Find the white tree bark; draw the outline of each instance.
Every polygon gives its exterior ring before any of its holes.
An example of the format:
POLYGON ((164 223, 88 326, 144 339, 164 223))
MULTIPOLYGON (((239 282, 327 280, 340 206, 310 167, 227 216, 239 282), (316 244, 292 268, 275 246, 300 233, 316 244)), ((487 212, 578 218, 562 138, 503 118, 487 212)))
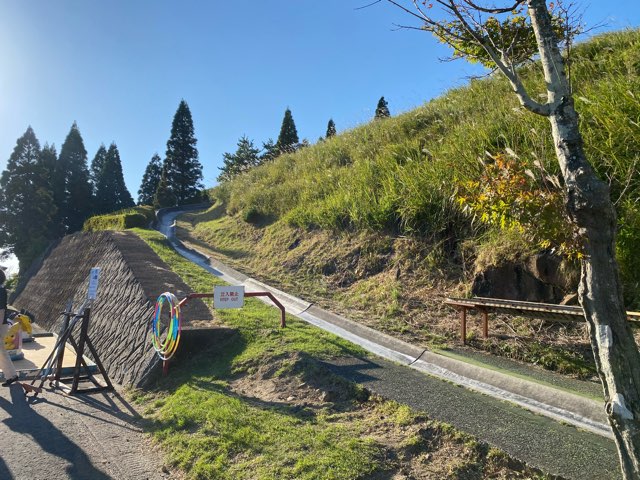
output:
POLYGON ((607 185, 599 179, 586 159, 578 121, 564 67, 564 62, 552 29, 550 16, 544 0, 528 0, 528 9, 536 37, 547 88, 548 104, 557 105, 549 115, 556 154, 565 182, 568 212, 579 230, 584 248, 579 296, 590 330, 590 339, 599 375, 603 385, 608 419, 613 431, 620 457, 623 474, 626 479, 640 479, 640 355, 626 317, 618 268, 615 256, 616 216, 607 185))

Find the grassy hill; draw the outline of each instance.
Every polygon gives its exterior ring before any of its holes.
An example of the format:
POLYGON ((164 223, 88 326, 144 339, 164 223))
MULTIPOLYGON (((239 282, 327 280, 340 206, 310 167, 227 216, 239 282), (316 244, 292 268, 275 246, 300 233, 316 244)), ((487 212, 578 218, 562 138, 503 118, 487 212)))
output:
MULTIPOLYGON (((244 270, 384 330, 416 339, 441 342, 455 335, 456 324, 442 306, 442 296, 467 292, 474 274, 486 267, 516 261, 544 248, 576 254, 564 243, 572 234, 561 212, 562 191, 552 185, 558 173, 548 121, 522 110, 502 77, 489 77, 451 91, 417 109, 387 120, 373 121, 255 169, 211 190, 216 203, 207 213, 187 216, 181 225, 183 237, 244 270), (525 185, 513 195, 494 195, 493 203, 487 202, 485 184, 500 185, 506 170, 514 184, 525 185)), ((640 306, 640 261, 635 253, 640 245, 640 212, 637 202, 640 186, 637 168, 640 157, 640 31, 634 30, 601 35, 575 48, 571 56, 571 78, 588 156, 601 177, 609 180, 619 217, 618 258, 621 264, 628 310, 640 306)), ((523 349, 519 342, 481 345, 487 349, 534 362, 547 357, 550 368, 582 371, 582 360, 590 361, 588 342, 581 328, 561 331, 527 321, 506 326, 505 333, 534 337, 533 343, 523 349), (547 340, 566 339, 549 358, 547 340)), ((522 72, 533 93, 545 94, 535 64, 522 72)))
MULTIPOLYGON (((375 121, 254 170, 215 191, 216 197, 224 201, 228 215, 242 215, 246 220, 275 219, 292 226, 342 231, 382 231, 434 240, 446 240, 458 243, 471 237, 480 239, 486 228, 472 229, 470 220, 455 201, 469 181, 477 181, 485 172, 485 164, 510 149, 534 172, 536 159, 551 175, 558 172, 548 121, 521 109, 506 82, 500 77, 473 81, 466 87, 453 90, 417 109, 384 121, 375 121)), ((611 179, 612 197, 617 203, 621 229, 621 259, 628 279, 637 283, 637 263, 630 257, 638 238, 638 212, 636 204, 640 178, 635 173, 640 153, 640 31, 625 31, 597 37, 575 49, 572 54, 571 76, 588 156, 602 178, 611 179)), ((542 83, 533 66, 523 73, 534 93, 544 94, 542 83)), ((548 232, 538 232, 536 240, 544 239, 548 232)))
MULTIPOLYGON (((246 480, 282 478, 333 480, 387 478, 448 478, 545 479, 551 477, 489 445, 444 423, 428 418, 424 413, 382 398, 331 373, 320 361, 340 357, 366 354, 359 347, 292 317, 287 318, 287 328, 279 329, 277 311, 254 299, 248 299, 243 309, 216 310, 212 312, 219 330, 218 340, 185 350, 182 346, 168 376, 160 378, 153 388, 143 391, 130 391, 130 398, 144 408, 147 429, 164 449, 167 464, 183 473, 184 478, 198 480, 213 479, 246 480)), ((183 278, 195 292, 204 292, 221 283, 220 279, 176 254, 160 233, 138 229, 135 233, 145 240, 171 269, 183 278)))

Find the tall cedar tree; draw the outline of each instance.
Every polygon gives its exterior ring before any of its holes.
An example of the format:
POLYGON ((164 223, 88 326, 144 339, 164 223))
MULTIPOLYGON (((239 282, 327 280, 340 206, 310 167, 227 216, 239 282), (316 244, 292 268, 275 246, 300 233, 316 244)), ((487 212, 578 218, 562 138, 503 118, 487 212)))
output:
POLYGON ((169 186, 166 170, 163 167, 161 177, 154 195, 153 204, 154 208, 163 208, 168 206, 172 206, 177 204, 176 198, 172 190, 169 186))
POLYGON ((95 197, 97 188, 97 183, 101 173, 106 161, 107 151, 106 147, 102 143, 91 162, 90 169, 90 178, 92 186, 92 190, 95 197))
POLYGON ((237 143, 237 149, 235 153, 223 153, 223 159, 224 165, 218 169, 222 171, 217 179, 220 182, 229 180, 238 175, 247 171, 251 168, 259 165, 261 161, 259 156, 260 150, 254 146, 253 141, 248 139, 246 136, 242 136, 237 143))
POLYGON ((45 144, 41 151, 41 162, 43 169, 44 167, 47 183, 47 188, 51 193, 53 201, 53 207, 51 231, 51 237, 54 238, 62 236, 65 230, 63 225, 59 220, 55 199, 55 185, 56 171, 58 160, 58 154, 55 145, 46 143, 45 144))
POLYGON ((336 131, 336 127, 334 122, 331 118, 328 122, 326 134, 326 138, 329 138, 335 136, 337 132, 336 131))
POLYGON ((276 147, 279 153, 292 153, 298 148, 299 140, 296 127, 290 109, 287 108, 284 115, 279 136, 276 143, 276 147))
MULTIPOLYGON (((170 190, 175 200, 173 204, 162 204, 163 207, 191 203, 200 199, 200 193, 203 188, 202 182, 202 166, 198 160, 198 151, 196 147, 197 140, 194 135, 194 128, 191 113, 186 102, 182 99, 177 110, 172 123, 171 136, 167 143, 166 156, 163 167, 165 175, 166 188, 170 190)), ((162 195, 161 198, 168 200, 172 196, 162 195)))
POLYGON ((61 222, 65 227, 67 233, 72 233, 81 229, 85 220, 90 216, 92 209, 92 190, 87 162, 87 153, 80 133, 77 124, 74 122, 63 144, 60 152, 54 179, 55 185, 54 196, 59 212, 61 222))
POLYGON ((55 145, 50 145, 46 142, 41 151, 41 162, 42 166, 45 170, 47 177, 47 183, 51 192, 53 189, 53 179, 57 163, 57 159, 58 157, 55 145))
POLYGON ((153 205, 155 193, 159 185, 162 172, 162 161, 159 155, 156 152, 152 157, 145 170, 142 180, 140 188, 138 192, 138 205, 153 205))
POLYGON ((104 159, 104 163, 100 171, 96 180, 96 194, 95 201, 96 213, 101 214, 107 213, 132 207, 134 204, 132 197, 127 189, 124 181, 121 162, 119 152, 115 143, 112 143, 109 148, 104 159))
POLYGON ((375 112, 375 119, 380 119, 387 118, 391 116, 388 107, 388 103, 383 96, 379 99, 375 112))
POLYGON ((55 210, 47 166, 42 156, 39 143, 31 127, 28 127, 23 136, 19 138, 5 170, 0 177, 0 246, 14 253, 19 261, 20 271, 27 269, 33 260, 44 250, 55 234, 53 230, 53 219, 55 210))

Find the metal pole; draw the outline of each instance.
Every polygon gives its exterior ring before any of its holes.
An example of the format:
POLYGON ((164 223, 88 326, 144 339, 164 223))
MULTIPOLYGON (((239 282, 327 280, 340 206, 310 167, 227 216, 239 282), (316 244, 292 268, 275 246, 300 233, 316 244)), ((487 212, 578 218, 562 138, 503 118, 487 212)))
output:
POLYGON ((483 321, 483 335, 484 339, 488 339, 488 313, 486 309, 482 309, 483 321))

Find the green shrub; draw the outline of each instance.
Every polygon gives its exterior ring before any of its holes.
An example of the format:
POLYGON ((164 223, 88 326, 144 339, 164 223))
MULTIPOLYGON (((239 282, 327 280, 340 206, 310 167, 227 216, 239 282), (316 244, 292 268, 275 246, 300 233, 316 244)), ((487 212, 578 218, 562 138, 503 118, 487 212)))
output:
POLYGON ((84 222, 83 231, 121 230, 133 228, 148 228, 149 224, 155 220, 155 212, 151 206, 141 206, 108 214, 91 217, 84 222))

